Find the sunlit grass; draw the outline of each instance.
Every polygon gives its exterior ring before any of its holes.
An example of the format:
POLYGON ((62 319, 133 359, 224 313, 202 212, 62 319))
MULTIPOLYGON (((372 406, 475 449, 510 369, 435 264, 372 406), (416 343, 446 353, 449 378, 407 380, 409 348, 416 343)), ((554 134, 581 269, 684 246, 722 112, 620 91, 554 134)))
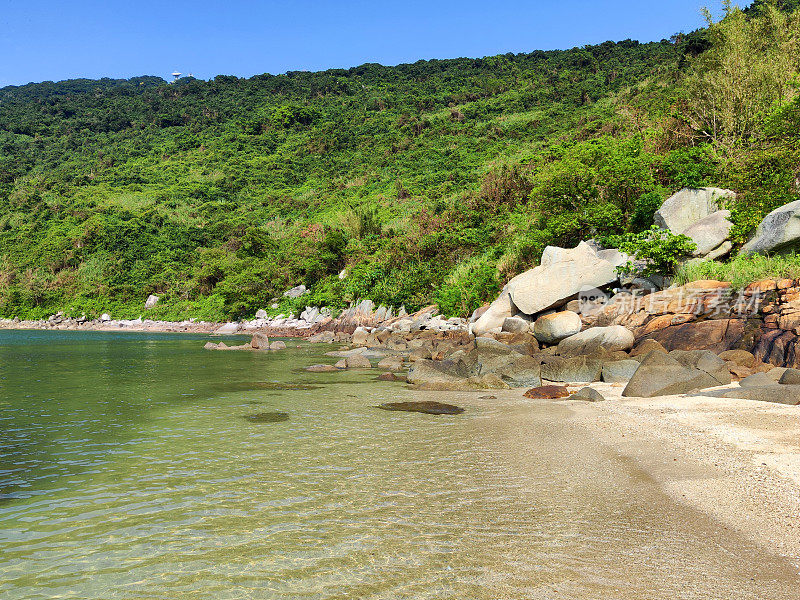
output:
POLYGON ((715 261, 697 262, 690 262, 680 269, 674 281, 679 285, 699 280, 713 280, 728 281, 736 288, 742 288, 754 282, 769 279, 800 278, 800 255, 792 253, 784 255, 766 256, 757 254, 749 256, 739 255, 729 262, 724 263, 715 261))

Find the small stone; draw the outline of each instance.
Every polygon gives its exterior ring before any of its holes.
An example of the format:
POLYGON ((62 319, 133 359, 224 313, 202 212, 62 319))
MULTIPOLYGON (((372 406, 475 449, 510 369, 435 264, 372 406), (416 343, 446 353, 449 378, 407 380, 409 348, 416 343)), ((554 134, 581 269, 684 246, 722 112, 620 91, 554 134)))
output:
POLYGON ((321 373, 326 372, 335 372, 339 370, 336 366, 332 365, 324 364, 319 364, 315 365, 312 365, 304 369, 309 372, 321 373))
POLYGON ((386 372, 378 376, 377 380, 381 381, 385 381, 394 382, 399 381, 401 380, 397 376, 390 372, 386 372))
POLYGON ((606 400, 604 396, 599 392, 593 388, 589 387, 585 387, 570 396, 570 400, 577 400, 593 402, 602 402, 606 400))

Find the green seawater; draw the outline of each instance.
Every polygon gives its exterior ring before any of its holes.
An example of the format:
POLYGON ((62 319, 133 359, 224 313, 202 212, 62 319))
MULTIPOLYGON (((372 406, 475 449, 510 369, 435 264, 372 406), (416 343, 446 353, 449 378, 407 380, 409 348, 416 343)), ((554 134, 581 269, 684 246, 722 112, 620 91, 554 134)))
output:
POLYGON ((485 394, 426 394, 407 389, 403 384, 374 381, 377 372, 306 373, 303 366, 334 360, 321 355, 332 348, 289 341, 289 350, 274 353, 204 352, 205 336, 23 331, 0 331, 0 598, 7 600, 50 598, 113 599, 363 599, 702 598, 798 598, 798 579, 792 566, 724 530, 710 520, 670 501, 652 480, 623 459, 604 451, 586 434, 569 424, 567 407, 518 399, 481 399, 485 394), (463 416, 436 416, 376 410, 380 402, 438 398, 467 407, 463 416))

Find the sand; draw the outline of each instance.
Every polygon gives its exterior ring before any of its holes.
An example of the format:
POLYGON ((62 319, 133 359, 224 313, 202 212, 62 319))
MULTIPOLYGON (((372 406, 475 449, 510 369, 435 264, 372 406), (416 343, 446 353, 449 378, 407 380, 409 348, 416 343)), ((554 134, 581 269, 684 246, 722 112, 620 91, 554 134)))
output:
POLYGON ((570 419, 577 425, 595 433, 598 441, 638 467, 659 483, 672 499, 702 512, 775 554, 800 561, 800 407, 745 400, 711 398, 700 396, 670 396, 651 399, 621 398, 622 385, 591 384, 608 399, 604 403, 587 403, 567 400, 558 402, 570 408, 570 419))

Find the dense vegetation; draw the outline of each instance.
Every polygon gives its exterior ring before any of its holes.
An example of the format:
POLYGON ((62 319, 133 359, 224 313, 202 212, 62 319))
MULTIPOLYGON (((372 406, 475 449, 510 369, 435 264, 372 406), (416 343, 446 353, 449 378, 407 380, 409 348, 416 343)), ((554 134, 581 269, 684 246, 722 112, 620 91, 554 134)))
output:
POLYGON ((800 20, 791 3, 757 2, 744 12, 726 5, 726 19, 703 30, 655 43, 611 42, 568 50, 467 59, 422 61, 390 68, 371 63, 353 69, 240 78, 220 75, 209 82, 185 78, 171 85, 156 77, 50 82, 0 89, 0 316, 39 317, 62 309, 70 314, 139 316, 145 297, 154 292, 163 298, 151 315, 160 317, 237 318, 252 315, 290 287, 304 282, 313 292, 297 302, 338 307, 359 298, 411 309, 437 301, 444 313, 465 314, 494 295, 507 278, 534 265, 546 244, 572 245, 585 238, 639 233, 651 227, 653 212, 669 194, 685 186, 721 185, 740 192, 733 208, 737 241, 743 242, 766 212, 797 197, 800 144, 800 110, 796 88, 800 71, 800 20))

